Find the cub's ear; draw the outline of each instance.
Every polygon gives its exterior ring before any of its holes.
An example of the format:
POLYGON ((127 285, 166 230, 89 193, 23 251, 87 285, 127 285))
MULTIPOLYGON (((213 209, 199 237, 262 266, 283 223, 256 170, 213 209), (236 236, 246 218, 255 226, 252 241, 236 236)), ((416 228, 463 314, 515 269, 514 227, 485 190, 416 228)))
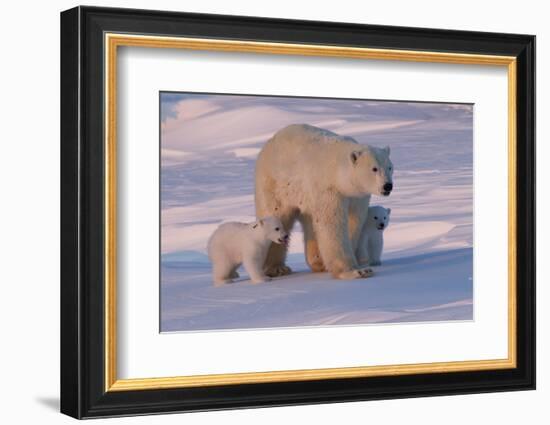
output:
POLYGON ((387 210, 386 210, 388 215, 390 215, 391 211, 391 208, 387 208, 387 210))
POLYGON ((389 146, 385 146, 387 147, 383 148, 384 152, 388 155, 390 155, 390 148, 389 146))
POLYGON ((264 223, 263 219, 261 219, 257 221, 252 227, 254 229, 255 229, 259 226, 257 225, 263 226, 264 224, 264 223))
POLYGON ((362 152, 360 151, 353 151, 350 155, 351 162, 354 164, 356 164, 357 161, 360 156, 361 156, 362 152))

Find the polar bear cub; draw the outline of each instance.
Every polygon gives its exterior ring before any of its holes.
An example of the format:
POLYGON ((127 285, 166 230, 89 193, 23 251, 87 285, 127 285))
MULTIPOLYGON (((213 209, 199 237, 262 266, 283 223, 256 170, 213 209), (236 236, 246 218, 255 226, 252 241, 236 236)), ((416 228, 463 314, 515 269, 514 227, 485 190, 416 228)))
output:
POLYGON ((383 232, 388 227, 390 219, 391 209, 380 206, 370 206, 368 210, 367 220, 363 229, 361 236, 361 243, 363 248, 366 248, 366 254, 368 258, 362 258, 358 261, 363 264, 367 262, 371 266, 376 266, 381 265, 381 257, 383 249, 383 232))
POLYGON ((254 284, 271 280, 262 272, 268 250, 272 242, 287 246, 289 241, 289 236, 279 219, 274 217, 267 217, 252 223, 229 222, 221 225, 217 228, 208 241, 208 254, 213 266, 213 281, 216 286, 232 282, 232 279, 239 277, 237 270, 242 263, 254 284))

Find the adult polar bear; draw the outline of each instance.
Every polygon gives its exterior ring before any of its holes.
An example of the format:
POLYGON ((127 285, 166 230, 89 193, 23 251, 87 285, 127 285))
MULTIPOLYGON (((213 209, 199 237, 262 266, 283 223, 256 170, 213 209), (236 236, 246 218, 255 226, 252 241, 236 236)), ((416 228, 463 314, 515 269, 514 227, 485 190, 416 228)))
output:
MULTIPOLYGON (((277 132, 263 147, 256 162, 255 199, 257 217, 275 216, 279 218, 289 233, 295 221, 299 220, 303 227, 307 262, 313 271, 329 270, 334 277, 341 279, 363 278, 372 275, 372 270, 357 263, 356 256, 361 232, 367 216, 371 194, 388 196, 392 189, 392 164, 389 158, 389 148, 377 148, 358 144, 353 138, 338 135, 329 131, 308 125, 302 124, 289 126, 277 132)), ((268 276, 279 276, 292 272, 285 264, 286 247, 272 244, 263 269, 268 276)))

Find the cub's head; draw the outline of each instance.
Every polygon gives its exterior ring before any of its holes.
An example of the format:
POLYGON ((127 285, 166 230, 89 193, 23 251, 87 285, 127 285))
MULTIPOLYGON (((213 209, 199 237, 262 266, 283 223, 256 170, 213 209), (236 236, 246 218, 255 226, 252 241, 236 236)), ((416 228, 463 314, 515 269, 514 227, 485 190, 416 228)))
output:
POLYGON ((372 194, 376 195, 389 196, 393 188, 393 165, 390 159, 390 147, 381 148, 365 146, 361 149, 352 151, 349 156, 349 160, 352 171, 351 178, 357 192, 359 192, 358 197, 362 194, 372 194))
POLYGON ((387 207, 387 209, 381 206, 373 206, 368 208, 368 212, 367 225, 368 227, 382 231, 389 225, 391 209, 387 207))
POLYGON ((278 218, 270 216, 259 220, 253 226, 255 231, 261 232, 265 238, 270 240, 275 243, 284 245, 288 246, 290 240, 289 235, 286 231, 281 222, 278 218))

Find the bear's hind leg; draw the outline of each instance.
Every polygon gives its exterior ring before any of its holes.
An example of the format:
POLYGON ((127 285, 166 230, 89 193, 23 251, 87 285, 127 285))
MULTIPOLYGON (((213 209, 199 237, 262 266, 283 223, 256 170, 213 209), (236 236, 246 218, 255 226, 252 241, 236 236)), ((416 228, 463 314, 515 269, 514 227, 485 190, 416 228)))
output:
POLYGON ((316 273, 321 272, 325 272, 327 271, 321 257, 318 244, 313 227, 312 218, 310 214, 304 214, 299 219, 303 229, 304 235, 304 244, 306 261, 311 270, 316 273))
POLYGON ((267 276, 271 277, 275 277, 287 275, 291 273, 291 269, 285 263, 287 253, 287 249, 283 245, 272 243, 269 248, 265 264, 264 265, 264 271, 267 276))
MULTIPOLYGON (((270 277, 276 277, 290 274, 293 271, 285 263, 287 252, 287 247, 281 244, 271 243, 266 258, 263 269, 265 274, 270 277)), ((289 235, 293 227, 296 217, 296 213, 286 213, 288 214, 279 215, 275 214, 281 221, 285 229, 289 235)))
MULTIPOLYGON (((262 218, 272 216, 279 218, 289 235, 294 223, 294 216, 291 214, 284 214, 282 206, 276 195, 277 191, 277 186, 275 180, 270 177, 257 165, 256 176, 255 198, 256 214, 257 218, 262 218)), ((284 245, 271 243, 266 258, 263 269, 264 273, 270 277, 276 277, 291 274, 291 269, 285 264, 287 249, 284 245)))
POLYGON ((240 265, 236 265, 231 271, 229 276, 231 279, 235 279, 240 277, 239 272, 238 274, 237 270, 239 266, 240 265))

